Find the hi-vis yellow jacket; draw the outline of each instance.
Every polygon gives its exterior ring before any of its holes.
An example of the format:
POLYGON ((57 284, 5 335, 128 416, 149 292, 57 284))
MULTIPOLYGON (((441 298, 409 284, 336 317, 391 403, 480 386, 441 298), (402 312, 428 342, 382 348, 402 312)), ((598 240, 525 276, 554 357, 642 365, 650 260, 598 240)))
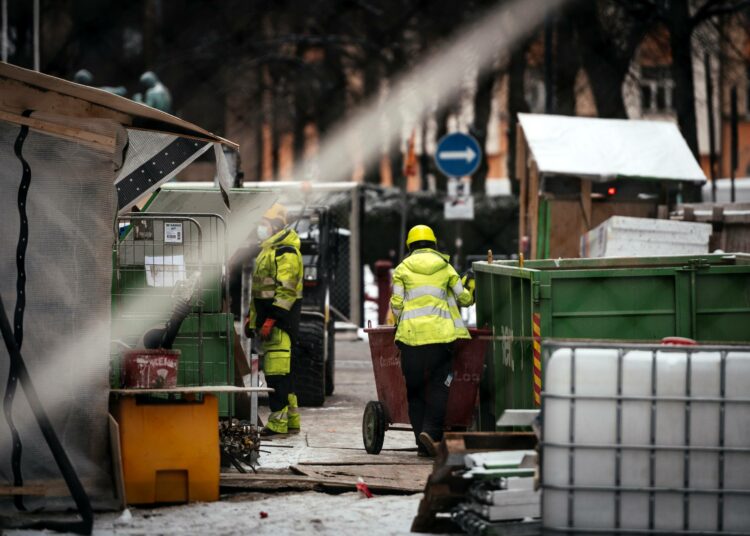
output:
POLYGON ((470 306, 473 302, 473 298, 469 290, 464 288, 458 274, 449 262, 449 257, 429 248, 413 251, 394 271, 391 305, 397 324, 396 340, 411 346, 419 346, 429 344, 448 343, 460 338, 469 339, 470 335, 461 318, 458 306, 470 306))
MULTIPOLYGON (((262 243, 260 252, 256 258, 252 279, 252 297, 250 315, 251 324, 258 328, 267 317, 273 317, 285 324, 290 312, 297 301, 302 298, 303 290, 303 264, 300 252, 300 238, 293 229, 283 229, 262 243)), ((282 329, 289 330, 290 326, 281 325, 282 329)))

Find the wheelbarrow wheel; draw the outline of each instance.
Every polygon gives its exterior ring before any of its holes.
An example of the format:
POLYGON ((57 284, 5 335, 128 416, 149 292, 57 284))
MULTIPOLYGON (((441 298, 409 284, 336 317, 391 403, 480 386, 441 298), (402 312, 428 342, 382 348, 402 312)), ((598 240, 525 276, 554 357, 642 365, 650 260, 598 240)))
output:
POLYGON ((378 454, 382 449, 386 427, 385 411, 383 405, 378 401, 369 401, 364 410, 362 426, 363 440, 366 452, 370 454, 378 454))

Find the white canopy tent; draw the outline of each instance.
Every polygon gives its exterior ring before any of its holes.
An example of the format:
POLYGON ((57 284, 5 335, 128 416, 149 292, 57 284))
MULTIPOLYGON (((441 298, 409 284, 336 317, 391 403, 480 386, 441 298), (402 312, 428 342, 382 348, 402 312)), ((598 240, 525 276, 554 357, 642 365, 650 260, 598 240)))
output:
POLYGON ((705 182, 706 177, 675 124, 667 121, 607 119, 537 114, 518 114, 519 120, 531 154, 537 164, 540 174, 573 175, 594 180, 611 180, 617 178, 633 178, 705 182))

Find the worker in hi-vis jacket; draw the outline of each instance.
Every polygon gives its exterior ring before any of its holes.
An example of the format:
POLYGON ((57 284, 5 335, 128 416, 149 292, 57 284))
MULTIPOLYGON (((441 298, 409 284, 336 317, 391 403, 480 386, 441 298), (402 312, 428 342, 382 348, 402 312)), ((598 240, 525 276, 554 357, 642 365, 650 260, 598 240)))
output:
POLYGON ((469 306, 473 304, 474 279, 469 276, 460 277, 449 261, 449 257, 437 251, 436 237, 431 227, 418 224, 409 231, 406 243, 410 253, 394 270, 391 306, 397 326, 395 338, 401 353, 401 365, 406 384, 410 420, 413 428, 420 456, 434 456, 437 442, 441 441, 452 372, 453 343, 457 339, 469 339, 470 335, 461 317, 459 306, 469 306))

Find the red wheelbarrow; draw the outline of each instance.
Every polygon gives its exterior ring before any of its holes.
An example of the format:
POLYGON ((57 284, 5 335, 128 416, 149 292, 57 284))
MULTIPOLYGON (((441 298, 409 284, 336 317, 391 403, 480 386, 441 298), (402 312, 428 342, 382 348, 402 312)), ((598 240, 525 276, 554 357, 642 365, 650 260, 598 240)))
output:
MULTIPOLYGON (((366 451, 371 454, 377 454, 381 451, 386 430, 410 431, 406 386, 400 363, 400 352, 395 343, 395 326, 380 326, 374 328, 370 327, 364 330, 368 335, 378 400, 368 402, 364 410, 362 426, 363 440, 366 451), (394 427, 395 423, 402 426, 394 427)), ((466 429, 472 424, 484 359, 491 333, 489 330, 470 328, 471 339, 457 340, 454 347, 453 378, 449 391, 448 405, 445 420, 445 429, 466 429)))

